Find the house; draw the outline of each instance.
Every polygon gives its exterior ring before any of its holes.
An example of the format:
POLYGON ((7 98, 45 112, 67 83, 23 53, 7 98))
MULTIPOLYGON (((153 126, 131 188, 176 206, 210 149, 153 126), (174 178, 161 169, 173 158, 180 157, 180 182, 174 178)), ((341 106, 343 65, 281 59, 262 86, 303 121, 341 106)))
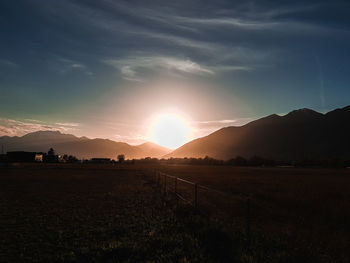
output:
POLYGON ((7 162, 7 155, 5 154, 0 154, 0 163, 3 163, 7 162))
POLYGON ((35 161, 38 162, 43 162, 43 153, 36 153, 35 157, 35 161))
POLYGON ((14 151, 10 151, 12 152, 7 152, 7 158, 9 162, 35 162, 36 160, 36 152, 15 151, 14 151))

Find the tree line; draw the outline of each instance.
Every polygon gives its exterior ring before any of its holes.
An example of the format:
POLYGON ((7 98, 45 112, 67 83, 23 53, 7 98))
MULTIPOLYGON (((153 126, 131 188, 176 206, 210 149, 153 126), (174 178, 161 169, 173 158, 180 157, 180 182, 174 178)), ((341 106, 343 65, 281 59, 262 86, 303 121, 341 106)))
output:
POLYGON ((303 158, 299 160, 292 161, 288 161, 276 160, 265 158, 258 156, 252 156, 251 158, 247 158, 240 156, 235 157, 228 160, 221 160, 207 156, 203 158, 175 158, 163 159, 153 158, 149 157, 140 159, 124 160, 124 164, 148 164, 187 165, 218 165, 241 166, 261 167, 264 166, 268 167, 281 166, 308 167, 338 168, 343 168, 350 167, 350 159, 334 158, 326 158, 322 159, 312 158, 303 158))

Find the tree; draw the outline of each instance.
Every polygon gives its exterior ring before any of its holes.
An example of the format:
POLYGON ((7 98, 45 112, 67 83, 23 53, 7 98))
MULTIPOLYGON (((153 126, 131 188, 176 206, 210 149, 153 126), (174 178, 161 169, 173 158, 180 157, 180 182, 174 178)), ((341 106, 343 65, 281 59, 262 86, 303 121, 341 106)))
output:
POLYGON ((74 155, 69 155, 68 158, 67 162, 68 161, 70 163, 74 163, 78 162, 78 161, 77 157, 73 156, 74 155))
POLYGON ((52 156, 55 155, 55 152, 53 148, 50 148, 48 152, 48 155, 52 156))
POLYGON ((125 155, 124 154, 120 154, 116 157, 118 158, 118 162, 121 163, 125 161, 125 155))
POLYGON ((44 155, 44 162, 53 163, 57 163, 58 161, 58 154, 57 156, 53 148, 50 148, 47 155, 44 155))

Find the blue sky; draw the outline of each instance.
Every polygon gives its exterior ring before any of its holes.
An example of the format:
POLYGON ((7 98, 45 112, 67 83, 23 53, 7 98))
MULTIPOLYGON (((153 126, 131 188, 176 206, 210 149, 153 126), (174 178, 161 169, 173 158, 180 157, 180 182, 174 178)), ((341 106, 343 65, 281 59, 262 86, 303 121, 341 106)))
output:
POLYGON ((0 5, 0 135, 19 135, 40 129, 59 130, 81 136, 100 137, 132 143, 139 143, 146 139, 147 126, 153 115, 170 109, 179 111, 190 119, 196 130, 194 137, 203 136, 221 127, 232 125, 241 125, 251 120, 273 113, 283 114, 294 109, 305 107, 324 112, 350 104, 350 1, 161 1, 63 0, 59 1, 47 0, 1 0, 0 5))

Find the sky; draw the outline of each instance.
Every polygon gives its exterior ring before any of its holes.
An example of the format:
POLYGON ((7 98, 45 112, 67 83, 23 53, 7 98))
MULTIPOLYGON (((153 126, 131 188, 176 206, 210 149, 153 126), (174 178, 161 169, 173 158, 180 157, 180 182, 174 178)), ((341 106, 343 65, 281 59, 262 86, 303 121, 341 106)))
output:
POLYGON ((38 130, 56 130, 81 136, 106 138, 136 144, 147 141, 148 128, 155 115, 167 112, 176 112, 187 119, 193 127, 192 138, 204 136, 222 127, 242 125, 252 120, 274 113, 283 114, 295 109, 309 108, 322 112, 350 105, 350 1, 248 1, 219 0, 213 1, 179 1, 53 0, 0 0, 0 135, 18 136, 38 130))

